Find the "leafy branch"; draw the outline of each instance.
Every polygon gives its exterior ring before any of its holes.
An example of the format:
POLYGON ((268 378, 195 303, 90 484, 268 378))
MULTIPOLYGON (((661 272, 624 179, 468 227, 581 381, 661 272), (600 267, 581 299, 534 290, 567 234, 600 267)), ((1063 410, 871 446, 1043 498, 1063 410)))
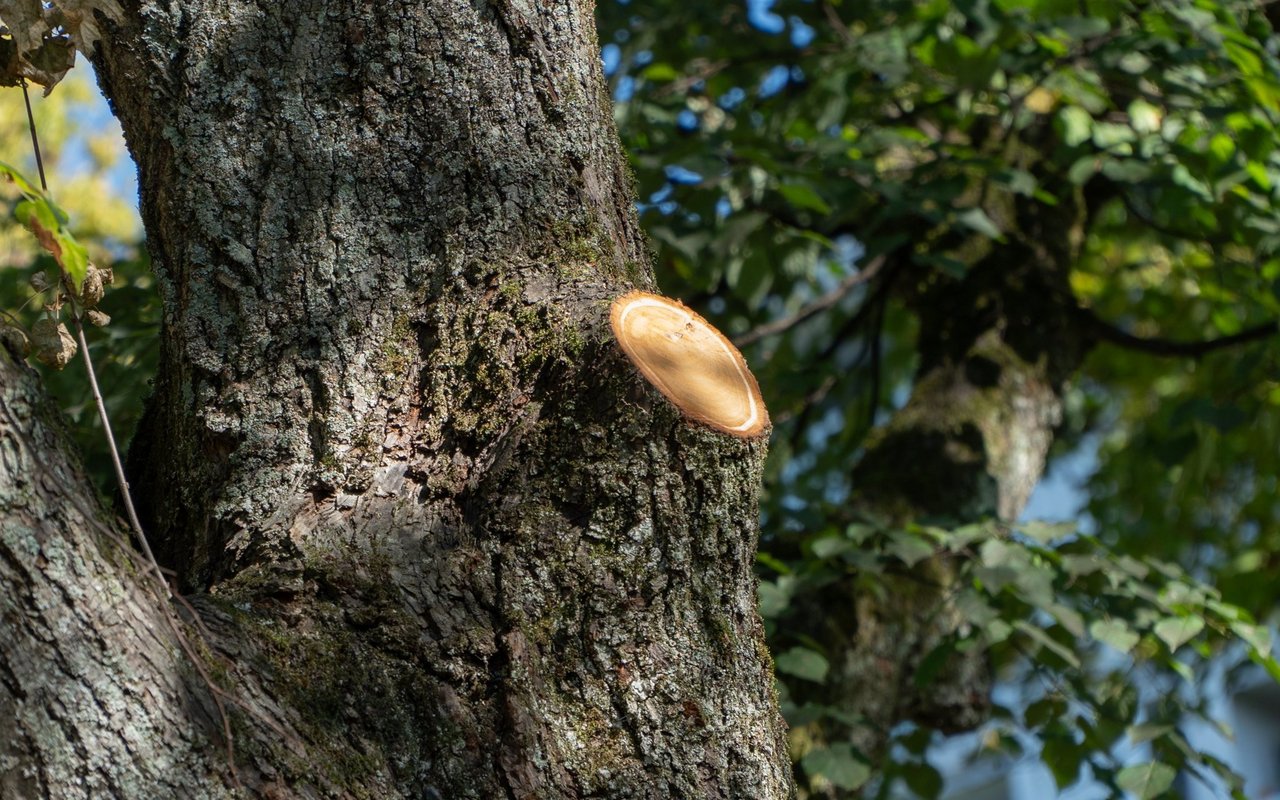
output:
MULTIPOLYGON (((763 554, 760 561, 773 575, 760 584, 761 611, 769 625, 786 629, 790 615, 834 580, 854 576, 871 596, 891 596, 890 581, 928 575, 927 563, 946 562, 958 565, 954 580, 935 584, 940 613, 957 614, 963 624, 924 655, 912 679, 925 686, 938 678, 953 653, 978 648, 1034 680, 1025 686, 1028 704, 1022 709, 999 707, 981 749, 1022 752, 1027 735, 1041 739, 1042 753, 1062 788, 1076 780, 1084 760, 1094 764, 1095 776, 1111 786, 1117 798, 1127 791, 1145 798, 1159 795, 1179 769, 1212 772, 1232 782, 1230 771, 1187 746, 1176 724, 1157 725, 1133 687, 1135 669, 1196 685, 1193 663, 1225 645, 1240 645, 1249 658, 1271 676, 1280 679, 1269 630, 1241 608, 1225 601, 1219 592, 1166 561, 1119 555, 1098 538, 1079 532, 1074 525, 1027 522, 1011 527, 991 521, 949 529, 913 523, 899 528, 865 520, 819 533, 807 540, 805 560, 784 562, 763 554), (1111 763, 1106 755, 1122 736, 1151 745, 1152 757, 1144 764, 1111 763)), ((800 757, 805 773, 852 792, 873 775, 865 757, 838 741, 815 741, 800 757)), ((776 660, 779 677, 786 685, 826 682, 833 667, 817 641, 798 635, 776 660)), ((784 710, 797 728, 816 718, 839 721, 840 709, 798 706, 785 700, 784 710)), ((924 769, 923 753, 931 738, 926 728, 916 728, 898 741, 922 759, 909 766, 924 769)))

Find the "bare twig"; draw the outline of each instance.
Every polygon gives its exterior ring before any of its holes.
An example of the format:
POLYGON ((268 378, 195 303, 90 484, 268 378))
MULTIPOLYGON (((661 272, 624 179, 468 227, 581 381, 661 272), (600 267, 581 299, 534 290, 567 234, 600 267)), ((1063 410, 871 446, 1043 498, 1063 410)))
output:
POLYGON ((856 41, 847 24, 840 18, 838 13, 828 0, 822 0, 820 6, 830 26, 840 39, 844 45, 851 45, 856 41))
POLYGON ((871 331, 871 337, 867 346, 870 351, 870 370, 872 379, 868 396, 868 406, 864 429, 870 431, 874 426, 880 400, 882 379, 882 340, 884 328, 887 303, 881 303, 876 304, 871 331))
MULTIPOLYGON (((896 273, 890 270, 884 277, 872 295, 866 299, 853 315, 846 319, 818 355, 818 362, 826 362, 844 341, 862 326, 864 322, 879 324, 874 318, 882 316, 884 304, 896 273)), ((819 387, 804 397, 798 412, 783 411, 775 420, 778 425, 795 417, 796 421, 792 436, 793 447, 814 409, 823 401, 838 382, 837 376, 832 375, 827 377, 819 387)), ((853 372, 860 368, 871 355, 872 342, 868 339, 860 349, 856 359, 845 373, 853 372)))
POLYGON ((158 579, 168 590, 168 584, 144 534, 130 495, 130 491, 110 422, 91 359, 81 316, 76 314, 73 319, 82 356, 92 393, 107 442, 118 484, 122 494, 127 516, 143 551, 156 573, 158 579))
POLYGON ((883 254, 875 257, 861 270, 844 278, 838 286, 818 299, 791 315, 757 327, 734 339, 734 344, 740 347, 745 347, 765 337, 784 332, 836 304, 852 290, 874 278, 886 262, 886 258, 883 254))
POLYGON ((42 189, 47 192, 47 184, 40 147, 25 78, 20 78, 20 84, 22 88, 27 117, 28 117, 30 134, 32 140, 34 156, 36 161, 38 173, 42 189))

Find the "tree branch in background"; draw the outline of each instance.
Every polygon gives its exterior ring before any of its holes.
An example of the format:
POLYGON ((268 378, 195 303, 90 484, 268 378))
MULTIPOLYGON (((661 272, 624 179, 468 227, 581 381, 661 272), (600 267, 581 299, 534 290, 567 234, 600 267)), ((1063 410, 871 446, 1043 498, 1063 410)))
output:
POLYGON ((1131 350, 1164 357, 1188 357, 1197 358, 1214 351, 1268 338, 1280 332, 1280 321, 1274 320, 1246 329, 1238 333, 1213 339, 1197 341, 1180 341, 1158 338, 1144 338, 1127 332, 1097 317, 1092 311, 1079 306, 1076 313, 1084 320, 1090 331, 1100 340, 1131 350))
POLYGON ((840 39, 844 45, 852 45, 856 41, 847 24, 844 20, 840 18, 839 14, 828 0, 822 0, 820 6, 830 26, 840 39))
POLYGON ((793 314, 759 326, 735 338, 732 342, 739 347, 745 347, 765 337, 784 332, 833 306, 855 288, 871 280, 883 267, 886 261, 886 256, 882 254, 872 259, 863 269, 844 278, 839 285, 829 292, 793 314))

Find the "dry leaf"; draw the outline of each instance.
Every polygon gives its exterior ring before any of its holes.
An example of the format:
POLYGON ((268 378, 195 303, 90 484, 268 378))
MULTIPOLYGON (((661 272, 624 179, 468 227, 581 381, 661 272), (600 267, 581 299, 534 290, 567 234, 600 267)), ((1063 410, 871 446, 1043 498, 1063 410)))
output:
POLYGON ((40 0, 0 0, 0 29, 7 30, 13 41, 0 40, 0 85, 15 85, 23 78, 45 86, 46 95, 74 64, 75 52, 89 52, 101 36, 95 12, 101 12, 107 19, 120 20, 124 12, 116 0, 56 0, 47 11, 40 0), (54 34, 55 28, 63 32, 54 34))
POLYGON ((100 11, 106 18, 118 21, 124 12, 115 0, 54 0, 54 6, 60 17, 59 23, 67 31, 79 52, 89 52, 93 46, 101 37, 93 11, 100 11))
POLYGON ((91 309, 97 306, 104 294, 104 284, 102 271, 92 264, 88 265, 79 298, 82 308, 91 309))
POLYGON ((31 332, 31 344, 36 358, 43 363, 60 371, 67 365, 77 352, 77 344, 64 324, 53 318, 42 318, 33 325, 31 332))
POLYGON ((39 48, 46 32, 50 31, 40 0, 0 0, 0 20, 8 29, 20 54, 24 55, 39 48))

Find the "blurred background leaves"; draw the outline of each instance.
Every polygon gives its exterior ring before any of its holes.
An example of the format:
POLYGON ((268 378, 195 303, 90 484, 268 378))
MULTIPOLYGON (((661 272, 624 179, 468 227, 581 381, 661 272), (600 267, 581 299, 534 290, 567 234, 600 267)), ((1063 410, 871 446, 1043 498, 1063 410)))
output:
MULTIPOLYGON (((965 623, 938 648, 988 648, 1002 680, 992 718, 974 751, 1040 754, 1063 789, 1088 776, 1117 795, 1156 796, 1168 790, 1174 773, 1223 773, 1207 779, 1221 795, 1233 791, 1228 769, 1187 744, 1180 727, 1207 707, 1196 690, 1210 664, 1270 653, 1257 619, 1275 620, 1280 546, 1280 383, 1274 322, 1280 314, 1277 118, 1280 109, 1275 8, 1257 2, 1108 2, 1067 0, 642 2, 603 0, 598 7, 604 58, 664 291, 685 298, 743 345, 776 420, 763 510, 761 599, 784 692, 824 679, 832 653, 822 641, 797 639, 794 613, 832 581, 856 580, 859 596, 875 595, 887 572, 919 570, 976 520, 935 520, 937 537, 850 515, 860 488, 850 480, 871 428, 903 407, 919 376, 920 288, 942 279, 961 281, 983 253, 1028 240, 1018 214, 1030 205, 1080 209, 1069 233, 1069 286, 1090 355, 1065 385, 1048 473, 1069 462, 1087 485, 1031 507, 1072 521, 1054 543, 1007 535, 971 545, 955 589, 965 623), (872 280, 850 280, 879 257, 888 262, 872 280), (1192 346, 1232 335, 1245 339, 1230 347, 1192 346), (1143 769, 1124 762, 1134 748, 1152 759, 1143 769), (1168 688, 1168 698, 1138 690, 1140 683, 1168 688)), ((815 796, 937 795, 942 785, 924 757, 939 736, 904 720, 882 762, 828 737, 848 708, 786 702, 802 788, 815 796)), ((946 661, 941 653, 913 676, 927 685, 946 661)), ((958 304, 947 312, 961 319, 976 312, 958 304)))

